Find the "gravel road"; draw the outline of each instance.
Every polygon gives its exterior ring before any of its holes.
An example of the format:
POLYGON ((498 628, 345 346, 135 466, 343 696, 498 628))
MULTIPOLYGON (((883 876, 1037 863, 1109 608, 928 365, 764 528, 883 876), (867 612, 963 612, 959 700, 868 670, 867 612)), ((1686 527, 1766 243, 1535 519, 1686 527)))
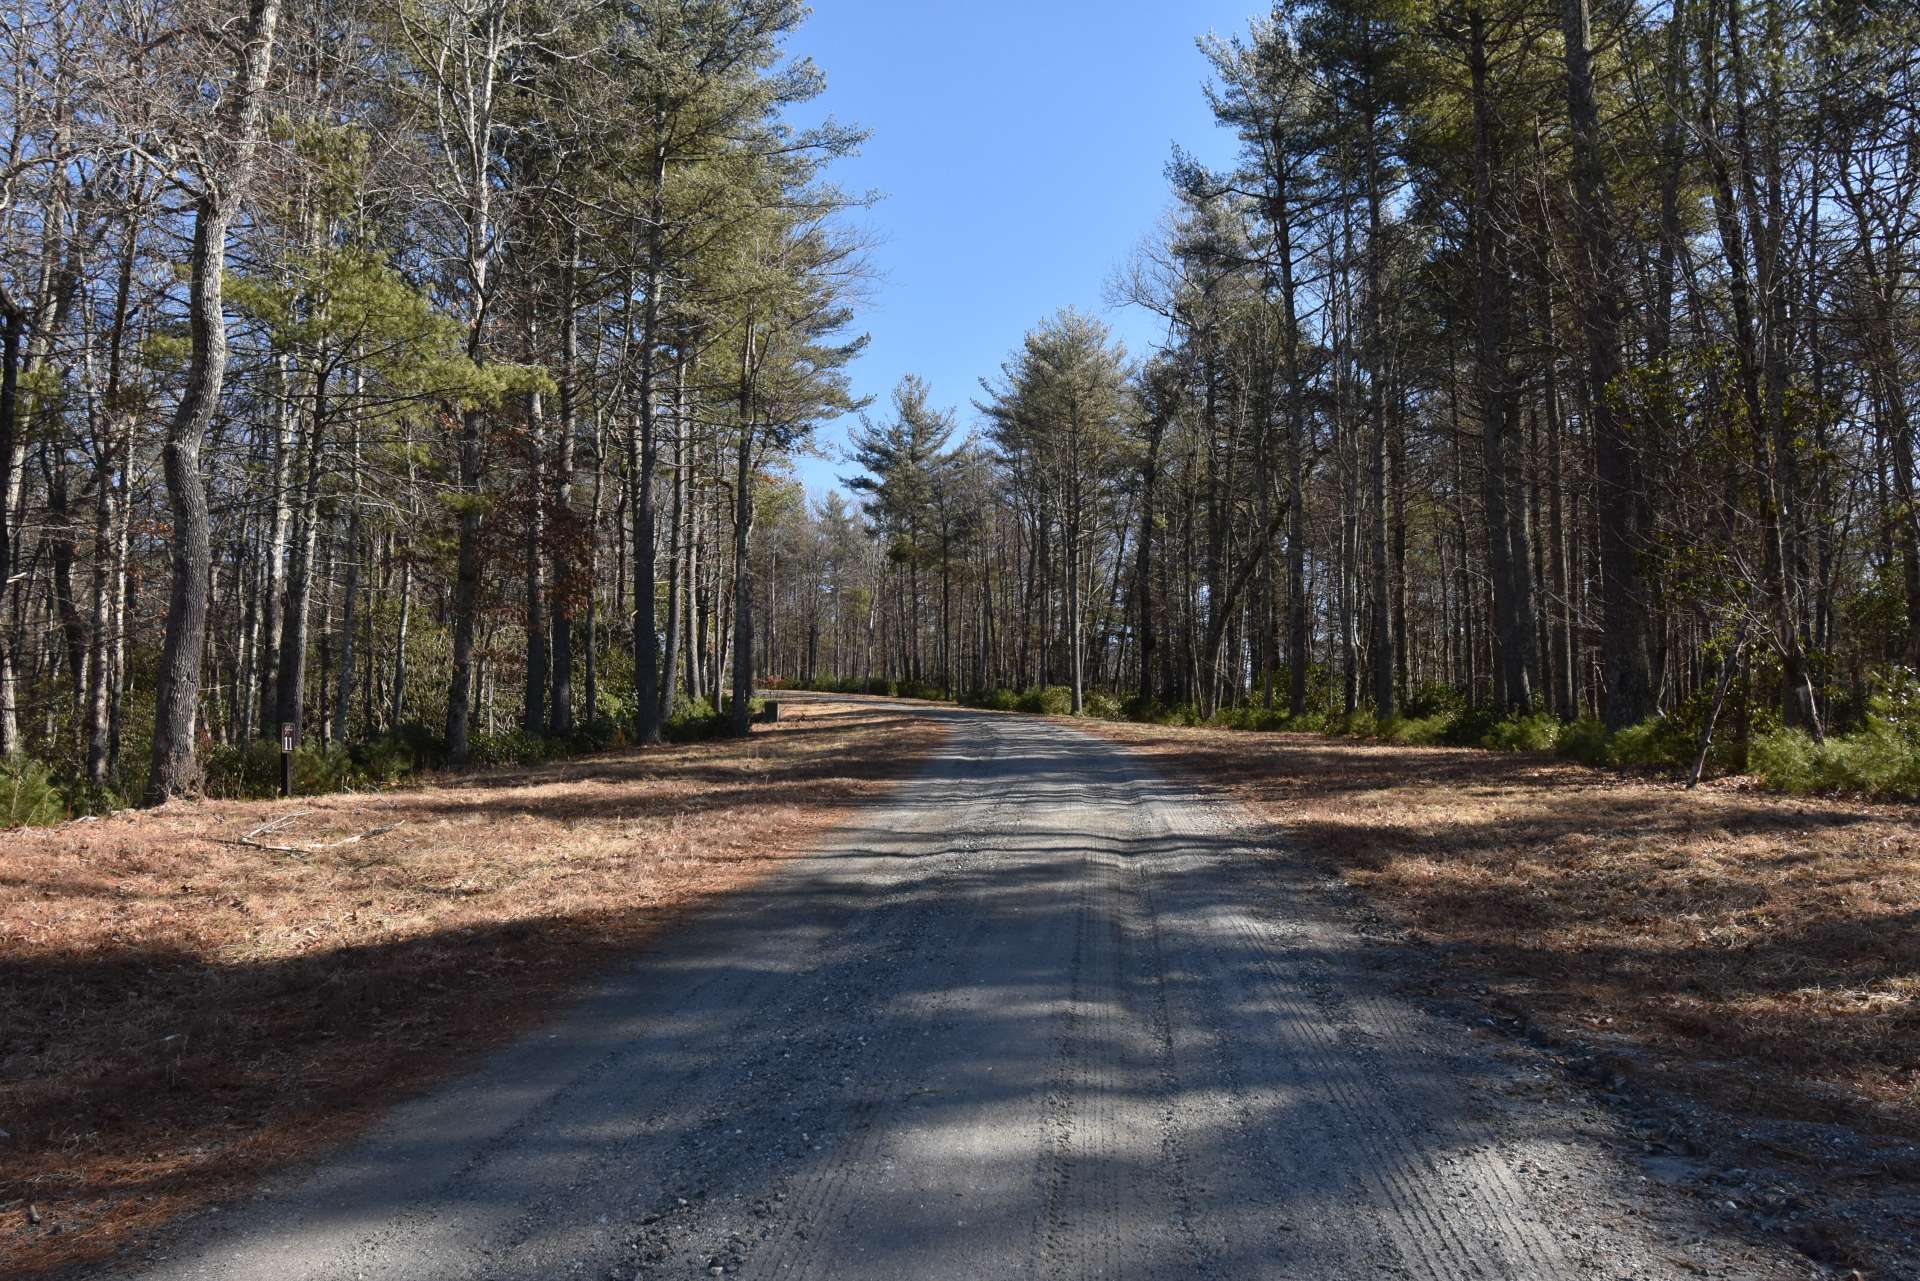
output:
POLYGON ((1640 1171, 1609 1117, 1528 1048, 1395 996, 1395 975, 1415 954, 1356 935, 1329 887, 1226 807, 1197 799, 1115 745, 1038 718, 940 712, 952 731, 932 765, 816 854, 702 913, 556 1021, 433 1096, 405 1105, 357 1146, 191 1226, 125 1276, 145 1281, 405 1281, 679 1277, 876 1278, 1772 1278, 1808 1272, 1717 1228, 1709 1210, 1640 1171))

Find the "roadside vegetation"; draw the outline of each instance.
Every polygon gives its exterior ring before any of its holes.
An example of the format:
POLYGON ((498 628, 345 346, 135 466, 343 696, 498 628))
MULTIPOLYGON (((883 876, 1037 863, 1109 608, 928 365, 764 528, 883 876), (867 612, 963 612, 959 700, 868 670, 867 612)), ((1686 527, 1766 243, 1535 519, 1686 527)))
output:
POLYGON ((677 913, 765 874, 849 813, 849 806, 911 771, 941 731, 902 712, 811 700, 745 741, 727 738, 438 777, 427 787, 269 802, 209 800, 8 835, 0 873, 0 1235, 0 1273, 18 1278, 101 1257, 134 1235, 356 1129, 383 1109, 551 1012, 583 975, 642 944, 677 913))
MULTIPOLYGON (((583 757, 627 746, 630 738, 624 723, 602 717, 563 736, 513 729, 471 737, 465 766, 452 765, 445 737, 426 724, 409 722, 366 739, 322 747, 299 745, 292 754, 293 795, 304 797, 414 785, 441 773, 536 765, 583 757)), ((0 827, 41 826, 118 811, 125 805, 111 789, 96 789, 72 772, 61 774, 31 757, 0 759, 0 827)), ((213 748, 204 758, 199 792, 206 797, 225 800, 264 799, 279 795, 282 755, 277 741, 256 739, 213 748)), ((662 742, 696 742, 733 734, 733 721, 706 699, 681 699, 660 728, 662 742)), ((762 698, 748 701, 750 715, 757 717, 765 706, 762 698)))
MULTIPOLYGON (((1397 744, 1553 754, 1576 762, 1688 778, 1699 763, 1706 777, 1743 774, 1767 789, 1792 794, 1855 795, 1873 799, 1920 800, 1920 682, 1909 669, 1893 666, 1869 696, 1859 730, 1820 738, 1770 722, 1737 690, 1716 719, 1723 730, 1709 739, 1705 731, 1712 704, 1702 699, 1613 733, 1595 716, 1568 722, 1548 713, 1504 714, 1488 707, 1468 707, 1458 691, 1443 685, 1426 686, 1409 697, 1404 712, 1382 720, 1364 706, 1351 712, 1310 711, 1297 715, 1257 705, 1222 708, 1207 716, 1191 705, 1168 707, 1093 691, 1084 696, 1080 714, 1094 719, 1272 733, 1308 733, 1397 744)), ((979 709, 1062 716, 1073 715, 1072 689, 1065 686, 964 691, 947 700, 941 690, 922 681, 820 682, 806 688, 927 700, 944 700, 979 709)))

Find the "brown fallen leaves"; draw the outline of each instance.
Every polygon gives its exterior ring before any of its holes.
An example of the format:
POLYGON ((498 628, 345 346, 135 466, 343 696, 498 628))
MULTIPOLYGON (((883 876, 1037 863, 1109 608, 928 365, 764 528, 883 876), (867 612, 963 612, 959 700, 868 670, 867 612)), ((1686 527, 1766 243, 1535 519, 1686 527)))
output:
POLYGON ((1306 736, 1120 724, 1092 728, 1152 754, 1177 777, 1228 790, 1426 939, 1444 946, 1450 966, 1549 1027, 1616 1048, 1620 1072, 1648 1072, 1738 1118, 1842 1123, 1867 1136, 1920 1138, 1920 814, 1914 808, 1781 798, 1727 783, 1689 792, 1673 783, 1637 780, 1540 757, 1356 743, 1306 736))
POLYGON ((782 721, 751 738, 598 756, 529 770, 454 777, 422 790, 269 803, 207 802, 35 831, 0 832, 0 1226, 0 1274, 20 1277, 103 1256, 133 1236, 364 1125, 379 1107, 440 1077, 549 1012, 592 969, 641 944, 676 912, 766 873, 847 815, 850 804, 909 772, 942 731, 907 712, 844 702, 789 702, 782 721), (300 856, 238 843, 264 822, 301 811, 267 843, 309 848, 392 824, 393 831, 300 856))

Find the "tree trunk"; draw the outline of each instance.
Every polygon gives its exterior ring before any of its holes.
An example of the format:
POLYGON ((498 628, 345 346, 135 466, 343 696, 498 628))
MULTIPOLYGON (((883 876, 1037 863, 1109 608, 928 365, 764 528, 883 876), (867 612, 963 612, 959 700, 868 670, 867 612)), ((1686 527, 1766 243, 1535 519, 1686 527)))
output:
POLYGON ((750 731, 753 647, 754 636, 751 603, 750 535, 754 513, 751 489, 751 459, 754 431, 749 419, 742 426, 735 470, 735 490, 733 556, 734 564, 732 688, 729 716, 731 732, 738 737, 745 737, 750 731))
POLYGON ((162 462, 173 520, 171 581, 164 637, 155 683, 155 733, 145 800, 152 805, 198 789, 199 769, 195 738, 201 664, 205 649, 211 552, 208 508, 200 464, 200 447, 218 406, 228 355, 223 305, 223 270, 227 233, 252 170, 279 13, 279 0, 251 0, 246 31, 234 78, 221 112, 223 131, 232 149, 224 172, 203 175, 204 188, 195 203, 189 286, 190 355, 182 396, 168 426, 162 462))
POLYGON ((666 112, 664 98, 655 98, 653 118, 654 144, 649 179, 648 214, 642 280, 644 299, 638 343, 639 372, 638 389, 639 437, 637 457, 630 443, 629 464, 637 466, 633 512, 635 608, 634 656, 635 664, 636 740, 643 745, 658 743, 662 737, 663 703, 659 681, 659 652, 655 610, 655 537, 652 489, 658 454, 655 386, 663 274, 665 201, 667 170, 666 112))
POLYGON ((566 263, 562 275, 560 371, 558 381, 559 437, 554 469, 554 515, 563 536, 554 543, 565 555, 555 555, 549 635, 550 681, 549 731, 556 737, 570 737, 575 731, 573 676, 573 612, 578 569, 571 559, 578 555, 578 519, 572 507, 578 424, 578 330, 577 271, 581 249, 578 222, 569 224, 566 263))
MULTIPOLYGON (((1614 731, 1644 719, 1653 709, 1646 629, 1648 610, 1639 564, 1641 481, 1628 428, 1615 404, 1612 391, 1622 370, 1620 332, 1624 291, 1601 148, 1598 99, 1593 82, 1591 25, 1587 0, 1561 0, 1561 11, 1567 78, 1576 231, 1584 267, 1579 309, 1588 345, 1588 399, 1596 462, 1596 506, 1600 550, 1601 656, 1606 694, 1604 711, 1607 726, 1614 731)), ((1555 541, 1556 592, 1560 591, 1559 547, 1555 541)), ((1557 422, 1551 424, 1557 465, 1557 422)))
POLYGON ((349 711, 352 699, 355 660, 355 630, 360 589, 363 547, 363 518, 360 497, 361 475, 361 453, 358 423, 353 428, 350 445, 351 489, 345 552, 346 572, 343 593, 339 670, 337 676, 337 696, 334 702, 332 736, 334 742, 343 744, 348 741, 349 711))
POLYGON ((522 730, 530 736, 544 736, 547 730, 546 701, 549 667, 547 583, 545 573, 545 420, 543 398, 538 390, 527 395, 528 511, 525 533, 524 626, 526 632, 523 695, 522 730))
MULTIPOLYGON (((18 378, 26 319, 25 311, 0 285, 0 322, 5 326, 0 335, 0 427, 0 599, 5 597, 14 564, 11 496, 17 457, 18 378)), ((11 759, 22 752, 15 698, 11 629, 4 617, 0 617, 0 759, 11 759)))
POLYGON ((682 622, 687 585, 683 565, 683 527, 689 481, 688 468, 691 452, 688 447, 689 430, 685 350, 685 336, 675 364, 673 464, 668 541, 668 607, 660 688, 660 716, 663 723, 672 718, 682 655, 682 622))
POLYGON ((1148 422, 1148 447, 1142 461, 1142 514, 1136 554, 1135 586, 1137 613, 1139 667, 1138 671, 1137 696, 1143 708, 1154 701, 1154 666, 1156 646, 1151 578, 1153 538, 1160 449, 1166 423, 1157 412, 1148 422))
POLYGON ((1536 660, 1533 623, 1531 557, 1513 447, 1516 409, 1508 349, 1512 299, 1509 265, 1496 221, 1496 171, 1500 163, 1490 95, 1485 11, 1477 5, 1469 11, 1470 55, 1475 123, 1473 230, 1477 262, 1477 374, 1484 468, 1483 484, 1492 575, 1497 703, 1503 711, 1531 711, 1536 660))
POLYGON ((1382 279, 1383 238, 1376 110, 1369 101, 1366 168, 1366 192, 1369 225, 1366 251, 1368 410, 1370 430, 1369 455, 1370 496, 1369 523, 1371 561, 1370 572, 1372 624, 1369 655, 1375 715, 1384 721, 1396 715, 1395 660, 1396 638, 1393 631, 1391 605, 1392 568, 1389 537, 1388 474, 1389 437, 1385 411, 1386 355, 1386 308, 1382 279))

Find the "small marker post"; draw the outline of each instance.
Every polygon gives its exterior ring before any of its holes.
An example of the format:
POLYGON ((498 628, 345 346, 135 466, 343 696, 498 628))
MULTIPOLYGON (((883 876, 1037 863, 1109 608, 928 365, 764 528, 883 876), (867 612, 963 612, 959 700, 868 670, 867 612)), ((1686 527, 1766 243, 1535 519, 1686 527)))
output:
POLYGON ((291 797, 293 773, 292 768, 293 754, 296 738, 296 725, 292 722, 283 722, 280 727, 281 735, 281 786, 280 793, 283 798, 291 797))

